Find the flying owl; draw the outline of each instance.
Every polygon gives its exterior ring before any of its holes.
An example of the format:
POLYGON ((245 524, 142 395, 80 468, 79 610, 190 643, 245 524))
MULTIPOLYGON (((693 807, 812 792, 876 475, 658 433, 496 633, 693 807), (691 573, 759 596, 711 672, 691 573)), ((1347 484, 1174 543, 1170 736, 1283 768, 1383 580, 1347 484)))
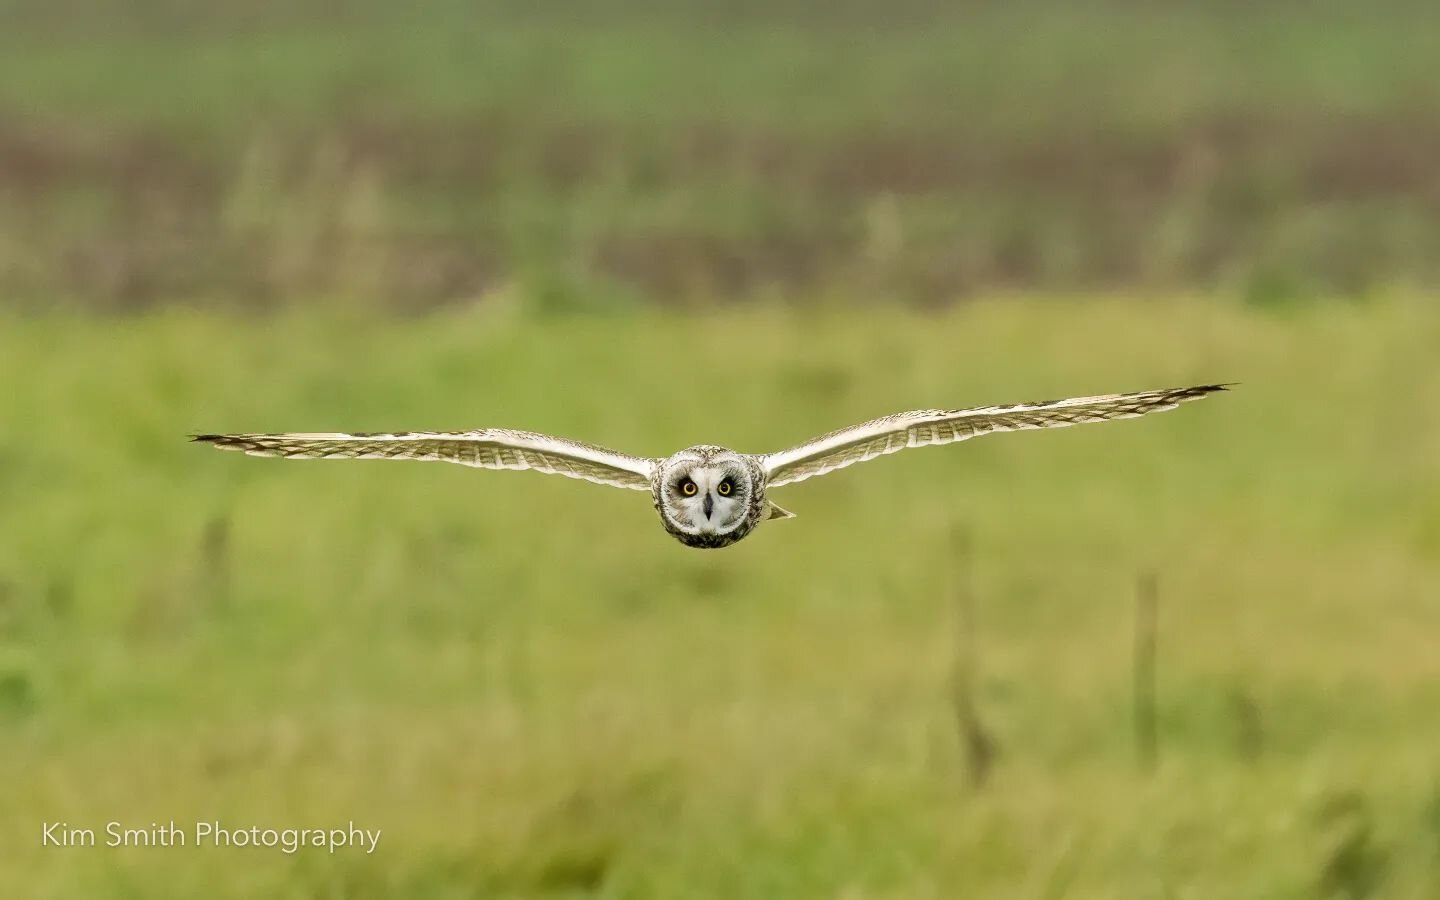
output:
POLYGON ((993 432, 1054 427, 1129 418, 1169 409, 1227 388, 1216 384, 1191 387, 958 410, 919 410, 887 416, 829 433, 787 450, 756 456, 713 445, 695 445, 665 458, 639 458, 592 445, 525 431, 486 429, 464 432, 221 434, 194 435, 193 440, 257 456, 321 459, 407 459, 441 461, 489 469, 530 469, 648 493, 666 531, 688 547, 724 548, 748 536, 762 521, 794 517, 768 498, 768 491, 908 448, 952 443, 993 432))

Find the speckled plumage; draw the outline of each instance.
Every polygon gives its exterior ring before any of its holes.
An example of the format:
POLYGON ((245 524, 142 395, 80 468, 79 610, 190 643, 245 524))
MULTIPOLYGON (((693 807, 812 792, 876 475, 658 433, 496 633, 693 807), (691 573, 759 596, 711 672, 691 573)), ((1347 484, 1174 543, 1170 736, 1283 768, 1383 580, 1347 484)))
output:
POLYGON ((790 449, 763 455, 745 454, 714 445, 696 445, 664 458, 642 458, 575 441, 529 432, 495 428, 463 432, 204 434, 193 439, 253 455, 298 458, 411 459, 443 461, 490 469, 529 469, 635 490, 648 490, 665 530, 686 546, 709 549, 728 546, 748 536, 763 520, 793 516, 768 498, 768 489, 821 475, 906 448, 953 443, 990 432, 1053 427, 1137 417, 1226 389, 1222 384, 958 410, 921 410, 887 416, 827 434, 790 449))
MULTIPOLYGON (((652 502, 667 532, 687 546, 710 549, 728 546, 745 537, 767 517, 766 478, 758 457, 711 445, 698 445, 676 453, 654 466, 651 484, 652 502), (714 528, 704 528, 697 522, 693 528, 686 528, 686 521, 676 508, 678 483, 698 470, 728 466, 735 472, 738 489, 743 492, 737 501, 734 518, 717 521, 714 528)), ((789 514, 782 510, 774 517, 785 517, 789 514)))

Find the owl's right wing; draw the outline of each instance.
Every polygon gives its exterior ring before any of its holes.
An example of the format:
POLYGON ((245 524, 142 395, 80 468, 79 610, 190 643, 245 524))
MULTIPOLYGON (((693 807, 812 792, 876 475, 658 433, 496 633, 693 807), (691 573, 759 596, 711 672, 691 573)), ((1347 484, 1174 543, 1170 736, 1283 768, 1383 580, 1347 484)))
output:
POLYGON ((488 469, 534 470, 627 489, 649 490, 653 461, 586 444, 541 434, 504 429, 483 429, 474 431, 445 433, 354 433, 211 434, 193 435, 193 440, 256 456, 316 459, 405 459, 448 462, 488 469))
POLYGON ((770 487, 789 484, 907 448, 953 443, 991 432, 1056 427, 1134 417, 1165 410, 1224 389, 1226 385, 1205 385, 1184 388, 1076 398, 1035 403, 959 410, 922 410, 891 415, 827 434, 799 446, 759 457, 770 487))

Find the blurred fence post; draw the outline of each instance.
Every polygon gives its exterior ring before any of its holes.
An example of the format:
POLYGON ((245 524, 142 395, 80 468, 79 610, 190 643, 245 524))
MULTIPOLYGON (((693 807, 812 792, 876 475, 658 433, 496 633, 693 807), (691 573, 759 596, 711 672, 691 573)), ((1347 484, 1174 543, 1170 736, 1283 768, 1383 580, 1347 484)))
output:
POLYGON ((1235 725, 1235 743, 1236 751, 1242 759, 1251 764, 1258 762, 1264 750, 1264 733, 1261 712, 1256 700, 1244 685, 1238 685, 1230 693, 1230 706, 1235 725))
POLYGON ((996 743, 979 716, 976 694, 978 662, 978 639, 974 592, 970 580, 969 539, 962 527, 956 526, 951 533, 955 559, 954 598, 956 609, 956 641, 952 696, 961 746, 971 785, 979 789, 986 783, 997 754, 996 743))
POLYGON ((1133 665, 1134 689, 1134 732, 1138 762, 1144 772, 1154 771, 1158 758, 1158 745, 1156 699, 1158 576, 1152 571, 1141 574, 1137 580, 1136 603, 1134 623, 1134 660, 1133 665))
POLYGON ((208 595, 205 599, 212 610, 226 610, 230 604, 230 522, 227 514, 219 513, 207 522, 202 538, 201 551, 202 582, 208 595))

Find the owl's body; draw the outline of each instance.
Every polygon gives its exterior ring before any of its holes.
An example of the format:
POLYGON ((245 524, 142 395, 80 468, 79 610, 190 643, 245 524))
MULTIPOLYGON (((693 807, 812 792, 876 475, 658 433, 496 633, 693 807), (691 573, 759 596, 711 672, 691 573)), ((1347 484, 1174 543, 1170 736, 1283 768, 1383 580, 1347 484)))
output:
POLYGON ((715 445, 696 445, 664 458, 639 458, 587 444, 529 432, 498 429, 445 433, 420 432, 356 434, 324 433, 197 435, 194 439, 252 455, 300 458, 342 458, 438 460, 491 469, 531 469, 634 490, 648 490, 665 530, 686 546, 707 549, 726 547, 748 536, 763 520, 793 516, 768 498, 768 489, 803 480, 907 448, 952 443, 990 432, 1055 427, 1125 418, 1166 410, 1225 388, 1221 384, 962 410, 924 410, 893 415, 839 430, 787 450, 762 455, 746 454, 715 445))

